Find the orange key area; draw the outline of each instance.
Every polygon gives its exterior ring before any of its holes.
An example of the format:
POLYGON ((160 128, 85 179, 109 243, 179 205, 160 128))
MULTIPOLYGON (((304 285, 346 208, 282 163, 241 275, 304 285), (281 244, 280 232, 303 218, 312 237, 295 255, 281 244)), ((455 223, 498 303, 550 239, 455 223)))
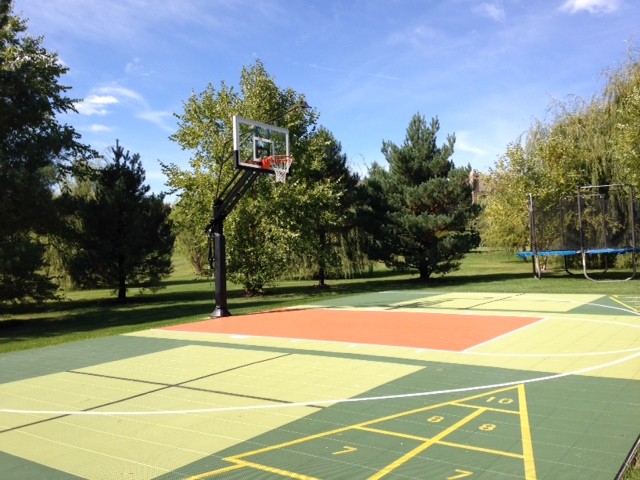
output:
POLYGON ((541 318, 505 316, 466 315, 419 312, 306 309, 302 310, 283 310, 249 315, 225 317, 169 327, 165 330, 301 339, 419 348, 455 351, 461 351, 536 322, 541 318))

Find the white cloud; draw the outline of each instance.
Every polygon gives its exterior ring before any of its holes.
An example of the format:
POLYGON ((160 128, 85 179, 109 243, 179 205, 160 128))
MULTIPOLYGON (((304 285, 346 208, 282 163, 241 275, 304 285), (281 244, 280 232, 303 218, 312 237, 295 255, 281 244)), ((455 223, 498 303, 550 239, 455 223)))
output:
MULTIPOLYGON (((120 105, 133 111, 133 115, 137 118, 147 121, 168 132, 175 132, 175 125, 171 125, 168 120, 173 114, 170 112, 152 109, 146 99, 140 94, 134 90, 118 85, 107 85, 109 86, 98 87, 93 89, 91 94, 83 101, 75 105, 79 114, 86 115, 106 115, 114 113, 106 107, 112 105, 120 105)), ((91 126, 91 132, 102 132, 111 131, 112 129, 103 125, 95 124, 91 126)))
POLYGON ((620 4, 620 0, 566 0, 564 4, 560 8, 561 11, 567 12, 573 14, 577 13, 581 11, 586 11, 591 14, 605 14, 612 13, 618 10, 620 4))
POLYGON ((436 38, 440 35, 437 30, 423 26, 419 26, 411 29, 394 32, 388 37, 388 41, 391 45, 408 44, 417 47, 421 46, 426 42, 436 38))
MULTIPOLYGON (((94 115, 103 116, 116 113, 107 107, 117 105, 133 110, 134 117, 150 122, 165 131, 171 132, 175 131, 175 126, 169 124, 168 119, 172 116, 172 112, 153 110, 147 101, 141 94, 134 90, 117 85, 111 85, 92 89, 92 93, 86 97, 83 101, 76 104, 76 108, 80 114, 90 116, 94 115)), ((113 129, 104 125, 94 124, 88 129, 94 133, 110 131, 113 129)))
POLYGON ((505 22, 505 12, 503 7, 502 2, 498 2, 488 3, 484 2, 474 10, 481 15, 488 17, 497 22, 505 22))
MULTIPOLYGON (((213 0, 191 0, 187 3, 183 0, 139 0, 99 1, 75 0, 54 1, 48 0, 21 0, 24 5, 21 9, 30 20, 46 26, 49 32, 64 32, 66 36, 79 37, 103 43, 129 44, 134 41, 138 44, 155 44, 159 25, 181 25, 191 29, 200 26, 219 31, 237 32, 233 19, 244 8, 241 2, 226 0, 217 1, 212 9, 213 0)), ((273 2, 255 2, 252 6, 252 12, 263 17, 277 15, 280 11, 274 12, 273 2)))
POLYGON ((119 99, 128 99, 146 105, 146 102, 143 96, 135 91, 124 87, 118 86, 108 86, 95 89, 97 93, 104 96, 113 97, 119 99))
POLYGON ((147 110, 138 114, 137 117, 150 122, 154 124, 164 130, 170 132, 176 130, 167 124, 166 120, 172 116, 172 112, 147 110))
POLYGON ((110 112, 107 106, 119 103, 118 99, 111 95, 97 95, 91 94, 83 100, 75 104, 78 113, 89 116, 96 115, 102 116, 106 115, 110 112))
POLYGON ((99 124, 93 124, 87 129, 91 132, 96 133, 108 132, 113 131, 113 128, 105 125, 99 124))
POLYGON ((150 76, 153 72, 145 68, 140 57, 136 57, 130 62, 125 65, 125 73, 131 75, 141 76, 145 77, 150 76))
POLYGON ((464 131, 456 132, 455 152, 463 152, 477 156, 482 156, 487 155, 488 152, 483 148, 475 144, 473 139, 471 138, 472 136, 471 132, 464 131))

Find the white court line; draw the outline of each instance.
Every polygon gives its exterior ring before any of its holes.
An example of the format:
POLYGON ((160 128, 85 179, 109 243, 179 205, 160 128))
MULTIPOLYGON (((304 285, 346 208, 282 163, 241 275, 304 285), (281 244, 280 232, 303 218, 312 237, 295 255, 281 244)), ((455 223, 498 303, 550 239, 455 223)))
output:
POLYGON ((488 389, 497 389, 524 384, 528 384, 559 379, 571 376, 584 374, 618 365, 640 357, 640 351, 631 355, 609 362, 569 372, 547 376, 502 383, 444 390, 428 391, 413 393, 366 397, 298 402, 284 404, 254 405, 239 407, 225 407, 202 409, 154 411, 128 411, 123 412, 87 411, 60 411, 5 409, 0 409, 0 413, 19 414, 55 415, 112 416, 134 416, 157 415, 193 414, 229 412, 236 411, 263 410, 304 407, 326 404, 350 403, 400 399, 431 396, 435 395, 459 393, 488 389))

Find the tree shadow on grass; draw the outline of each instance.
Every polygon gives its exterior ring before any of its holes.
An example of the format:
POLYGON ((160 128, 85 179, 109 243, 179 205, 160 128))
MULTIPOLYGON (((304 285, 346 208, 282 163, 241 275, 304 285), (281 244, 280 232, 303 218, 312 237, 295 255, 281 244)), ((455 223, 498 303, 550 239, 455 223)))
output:
POLYGON ((14 320, 7 320, 0 322, 0 343, 9 342, 22 342, 37 338, 46 338, 51 339, 68 335, 75 335, 72 339, 83 338, 128 332, 178 323, 175 319, 184 319, 184 321, 195 321, 207 317, 208 313, 212 309, 210 303, 195 302, 183 305, 170 305, 158 306, 141 310, 130 310, 122 311, 114 308, 98 309, 67 315, 61 318, 41 318, 14 320), (105 331, 100 334, 101 329, 105 331))

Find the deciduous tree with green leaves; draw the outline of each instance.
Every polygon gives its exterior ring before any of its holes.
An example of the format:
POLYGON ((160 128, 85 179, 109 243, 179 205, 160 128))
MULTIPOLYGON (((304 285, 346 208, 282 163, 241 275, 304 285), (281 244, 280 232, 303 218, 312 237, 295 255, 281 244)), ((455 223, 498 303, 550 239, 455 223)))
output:
MULTIPOLYGON (((292 155, 296 158, 295 171, 303 168, 309 133, 317 118, 317 113, 312 109, 295 108, 304 103, 304 96, 289 88, 280 88, 266 70, 261 60, 253 65, 242 69, 238 89, 221 82, 219 89, 210 84, 201 94, 193 94, 183 105, 183 112, 177 115, 180 128, 172 137, 183 149, 192 151, 189 170, 170 164, 163 165, 163 170, 178 198, 174 216, 179 236, 192 236, 197 232, 202 232, 199 238, 183 242, 202 252, 206 247, 205 229, 212 217, 214 202, 235 173, 232 158, 232 116, 236 115, 289 129, 292 155)), ((295 188, 289 183, 275 187, 274 182, 265 176, 257 181, 244 196, 225 223, 229 278, 242 284, 249 293, 260 292, 264 286, 274 282, 284 270, 283 259, 291 249, 285 239, 295 234, 287 229, 289 213, 277 207, 295 195, 295 188)))
POLYGON ((437 136, 440 126, 438 119, 434 117, 429 124, 422 115, 416 113, 411 120, 407 129, 404 143, 399 146, 390 141, 383 141, 382 151, 389 165, 388 170, 374 163, 364 184, 369 198, 369 208, 365 212, 365 224, 374 238, 376 248, 372 250, 372 255, 395 267, 417 269, 422 280, 428 279, 432 274, 445 274, 459 267, 459 263, 463 256, 479 244, 479 237, 472 225, 481 207, 472 203, 472 187, 468 182, 471 167, 457 168, 451 158, 454 152, 455 136, 449 135, 444 145, 437 146, 437 136))

